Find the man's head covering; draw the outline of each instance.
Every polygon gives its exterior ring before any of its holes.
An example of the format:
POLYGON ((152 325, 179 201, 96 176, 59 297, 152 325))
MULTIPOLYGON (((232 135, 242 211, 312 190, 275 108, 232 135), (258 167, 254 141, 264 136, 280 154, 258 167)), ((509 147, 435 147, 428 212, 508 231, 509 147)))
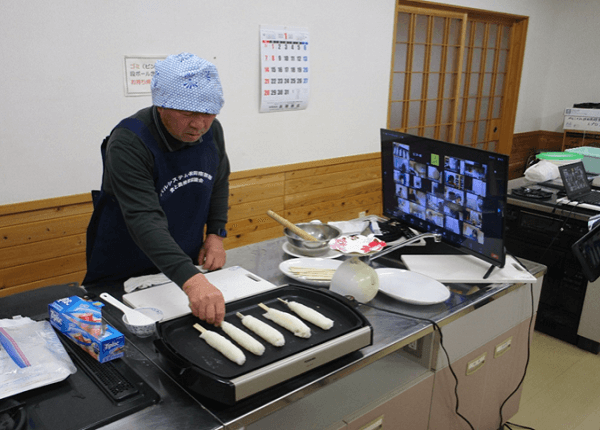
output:
POLYGON ((151 86, 153 105, 166 108, 213 114, 218 114, 224 103, 222 88, 216 67, 211 63, 190 53, 184 52, 177 55, 172 55, 163 60, 156 61, 155 74, 152 79, 151 86))

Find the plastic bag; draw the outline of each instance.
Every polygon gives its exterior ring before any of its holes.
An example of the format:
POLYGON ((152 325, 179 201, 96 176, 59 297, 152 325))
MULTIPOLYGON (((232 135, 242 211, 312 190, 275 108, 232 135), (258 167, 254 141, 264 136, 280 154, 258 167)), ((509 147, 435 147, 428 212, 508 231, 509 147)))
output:
POLYGON ((49 322, 45 321, 35 321, 28 318, 16 317, 12 319, 0 319, 0 399, 39 387, 64 380, 71 374, 75 373, 77 370, 49 322))
POLYGON ((535 182, 542 182, 558 178, 560 174, 558 166, 546 160, 540 160, 539 162, 529 167, 525 172, 524 176, 529 180, 535 182))

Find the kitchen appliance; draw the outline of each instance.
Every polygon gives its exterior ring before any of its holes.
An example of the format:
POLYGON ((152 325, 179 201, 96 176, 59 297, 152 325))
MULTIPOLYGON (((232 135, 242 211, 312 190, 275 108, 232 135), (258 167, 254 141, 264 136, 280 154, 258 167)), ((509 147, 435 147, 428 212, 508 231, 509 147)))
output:
MULTIPOLYGON (((15 424, 26 430, 89 430, 101 427, 137 412, 160 401, 160 396, 123 359, 117 359, 101 364, 78 346, 58 332, 56 332, 78 371, 63 381, 21 393, 10 398, 0 400, 0 410, 8 406, 16 417, 15 424)), ((37 321, 48 319, 48 304, 58 299, 75 295, 82 295, 83 291, 75 284, 64 284, 40 288, 0 298, 0 318, 10 318, 14 315, 27 316, 37 321)))
POLYGON ((572 245, 587 232, 587 222, 576 218, 570 211, 565 215, 552 211, 549 204, 549 211, 536 210, 528 199, 515 199, 513 204, 509 203, 506 212, 506 250, 515 256, 538 262, 547 266, 547 272, 544 278, 537 315, 535 329, 577 346, 580 340, 577 333, 588 281, 582 272, 581 266, 571 249, 572 245))
POLYGON ((201 340, 193 324, 199 322, 195 316, 188 315, 158 324, 158 337, 154 345, 168 362, 168 372, 184 387, 196 394, 230 405, 333 360, 356 351, 372 343, 372 328, 368 320, 343 297, 325 290, 310 287, 287 285, 227 304, 225 320, 247 332, 236 314, 251 315, 275 327, 284 335, 285 343, 284 347, 275 347, 265 342, 266 351, 261 357, 247 353, 245 365, 240 366, 228 360, 201 340), (309 324, 312 334, 308 339, 296 337, 291 333, 263 318, 263 312, 258 303, 286 312, 290 311, 279 299, 299 302, 316 310, 334 321, 334 326, 328 331, 309 324))
POLYGON ((583 273, 585 275, 589 282, 594 282, 600 275, 600 225, 596 225, 576 242, 572 245, 572 251, 581 264, 583 273))
POLYGON ((511 194, 521 197, 542 200, 548 200, 552 197, 553 193, 549 191, 546 191, 538 187, 528 187, 525 186, 517 188, 511 190, 511 194))
MULTIPOLYGON (((26 430, 89 430, 98 428, 157 403, 160 399, 157 393, 120 359, 104 363, 100 363, 63 335, 57 332, 58 335, 77 368, 76 372, 63 381, 21 393, 10 398, 0 400, 0 411, 7 407, 12 408, 13 412, 14 427, 26 430)), ((7 430, 13 430, 7 426, 7 430)))

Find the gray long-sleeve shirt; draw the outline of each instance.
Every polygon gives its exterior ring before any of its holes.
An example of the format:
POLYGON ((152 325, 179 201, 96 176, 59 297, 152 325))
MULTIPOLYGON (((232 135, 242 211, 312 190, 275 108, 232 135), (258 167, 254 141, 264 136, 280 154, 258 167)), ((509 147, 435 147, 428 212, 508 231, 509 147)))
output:
MULTIPOLYGON (((134 241, 162 273, 181 286, 190 278, 199 272, 192 260, 177 244, 169 233, 167 217, 160 206, 153 179, 154 161, 153 154, 133 132, 120 128, 113 132, 107 144, 103 185, 105 192, 115 196, 119 204, 129 231, 134 241)), ((207 222, 207 234, 214 233, 226 226, 228 205, 230 164, 225 150, 223 131, 220 123, 216 118, 211 126, 220 161, 210 201, 210 206, 207 222)), ((143 121, 148 127, 163 151, 176 151, 186 146, 202 144, 202 137, 198 142, 189 143, 181 142, 170 135, 162 123, 156 107, 150 107, 137 112, 134 117, 143 121)))

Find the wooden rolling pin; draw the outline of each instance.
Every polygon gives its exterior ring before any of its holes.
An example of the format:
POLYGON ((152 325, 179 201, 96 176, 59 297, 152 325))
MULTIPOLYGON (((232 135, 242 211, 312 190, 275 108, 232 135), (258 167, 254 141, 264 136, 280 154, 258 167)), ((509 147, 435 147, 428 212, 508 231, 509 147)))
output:
POLYGON ((279 215, 275 213, 271 210, 268 210, 266 214, 293 232, 300 237, 305 240, 312 241, 319 241, 316 238, 307 232, 301 229, 289 221, 279 215))

